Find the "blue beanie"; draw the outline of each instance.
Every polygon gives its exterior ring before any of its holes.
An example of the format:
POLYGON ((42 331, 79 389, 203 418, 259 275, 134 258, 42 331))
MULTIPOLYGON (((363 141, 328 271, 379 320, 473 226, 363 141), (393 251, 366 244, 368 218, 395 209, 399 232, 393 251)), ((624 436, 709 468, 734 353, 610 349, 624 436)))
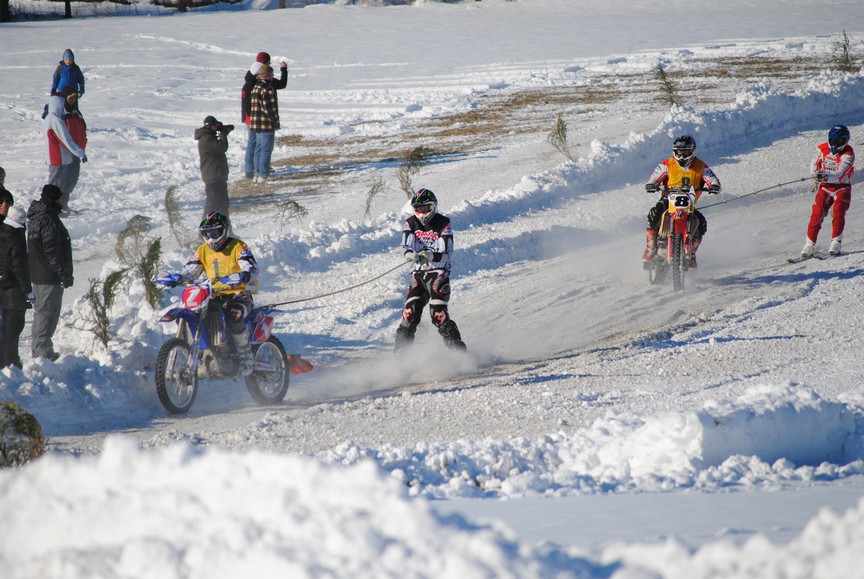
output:
POLYGON ((63 59, 69 58, 70 59, 74 61, 74 55, 71 49, 66 49, 63 54, 63 59))

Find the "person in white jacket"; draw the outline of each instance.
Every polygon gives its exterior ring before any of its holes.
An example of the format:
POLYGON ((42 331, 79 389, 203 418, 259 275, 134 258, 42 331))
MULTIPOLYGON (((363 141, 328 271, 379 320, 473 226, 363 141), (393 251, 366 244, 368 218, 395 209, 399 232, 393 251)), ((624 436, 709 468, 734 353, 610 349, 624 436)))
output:
POLYGON ((43 133, 46 138, 46 153, 49 166, 49 183, 58 187, 63 194, 64 200, 68 203, 69 196, 77 184, 78 174, 73 163, 76 157, 83 163, 87 163, 87 157, 85 151, 74 140, 64 120, 64 97, 57 95, 49 97, 48 113, 43 120, 43 133))

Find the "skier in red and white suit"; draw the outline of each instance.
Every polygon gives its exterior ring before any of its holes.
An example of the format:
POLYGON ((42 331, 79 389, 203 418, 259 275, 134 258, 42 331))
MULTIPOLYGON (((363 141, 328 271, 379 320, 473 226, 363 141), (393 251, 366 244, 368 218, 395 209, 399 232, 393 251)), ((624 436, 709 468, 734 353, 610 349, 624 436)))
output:
POLYGON ((811 165, 813 176, 818 186, 808 226, 807 237, 802 253, 802 257, 810 257, 814 254, 816 241, 824 219, 833 206, 832 227, 832 239, 829 250, 829 255, 838 255, 841 251, 842 236, 845 226, 845 215, 851 204, 851 193, 854 170, 855 157, 853 148, 849 145, 850 133, 845 125, 836 125, 829 130, 828 141, 818 145, 818 153, 811 165))

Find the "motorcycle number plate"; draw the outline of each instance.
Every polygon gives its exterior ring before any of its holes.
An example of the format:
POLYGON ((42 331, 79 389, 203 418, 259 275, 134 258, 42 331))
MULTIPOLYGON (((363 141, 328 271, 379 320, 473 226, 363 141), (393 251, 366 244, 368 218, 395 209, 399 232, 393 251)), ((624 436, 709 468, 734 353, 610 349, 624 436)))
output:
POLYGON ((693 196, 689 194, 677 194, 675 195, 669 195, 669 199, 670 211, 680 211, 689 209, 693 202, 693 196))
POLYGON ((182 296, 182 300, 183 304, 186 309, 195 310, 201 307, 208 298, 210 293, 206 288, 199 286, 189 286, 184 289, 182 296))

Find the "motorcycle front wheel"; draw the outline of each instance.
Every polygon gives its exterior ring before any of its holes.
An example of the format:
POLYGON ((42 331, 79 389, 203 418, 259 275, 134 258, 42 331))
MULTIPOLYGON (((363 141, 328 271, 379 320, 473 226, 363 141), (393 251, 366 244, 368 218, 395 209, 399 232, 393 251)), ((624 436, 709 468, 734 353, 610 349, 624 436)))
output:
POLYGON ((672 262, 673 278, 673 287, 674 291, 679 291, 684 289, 684 277, 687 267, 685 258, 686 250, 684 246, 684 240, 683 235, 675 232, 673 240, 672 262))
POLYGON ((170 414, 182 414, 188 412, 197 396, 198 386, 197 371, 189 372, 188 363, 190 355, 190 346, 183 340, 176 337, 167 341, 161 348, 157 357, 155 378, 157 394, 162 405, 170 414))
POLYGON ((273 405, 283 401, 289 386, 289 376, 287 355, 281 342, 274 336, 270 336, 267 341, 252 347, 255 363, 255 368, 252 374, 246 377, 247 389, 254 400, 260 405, 273 405))

